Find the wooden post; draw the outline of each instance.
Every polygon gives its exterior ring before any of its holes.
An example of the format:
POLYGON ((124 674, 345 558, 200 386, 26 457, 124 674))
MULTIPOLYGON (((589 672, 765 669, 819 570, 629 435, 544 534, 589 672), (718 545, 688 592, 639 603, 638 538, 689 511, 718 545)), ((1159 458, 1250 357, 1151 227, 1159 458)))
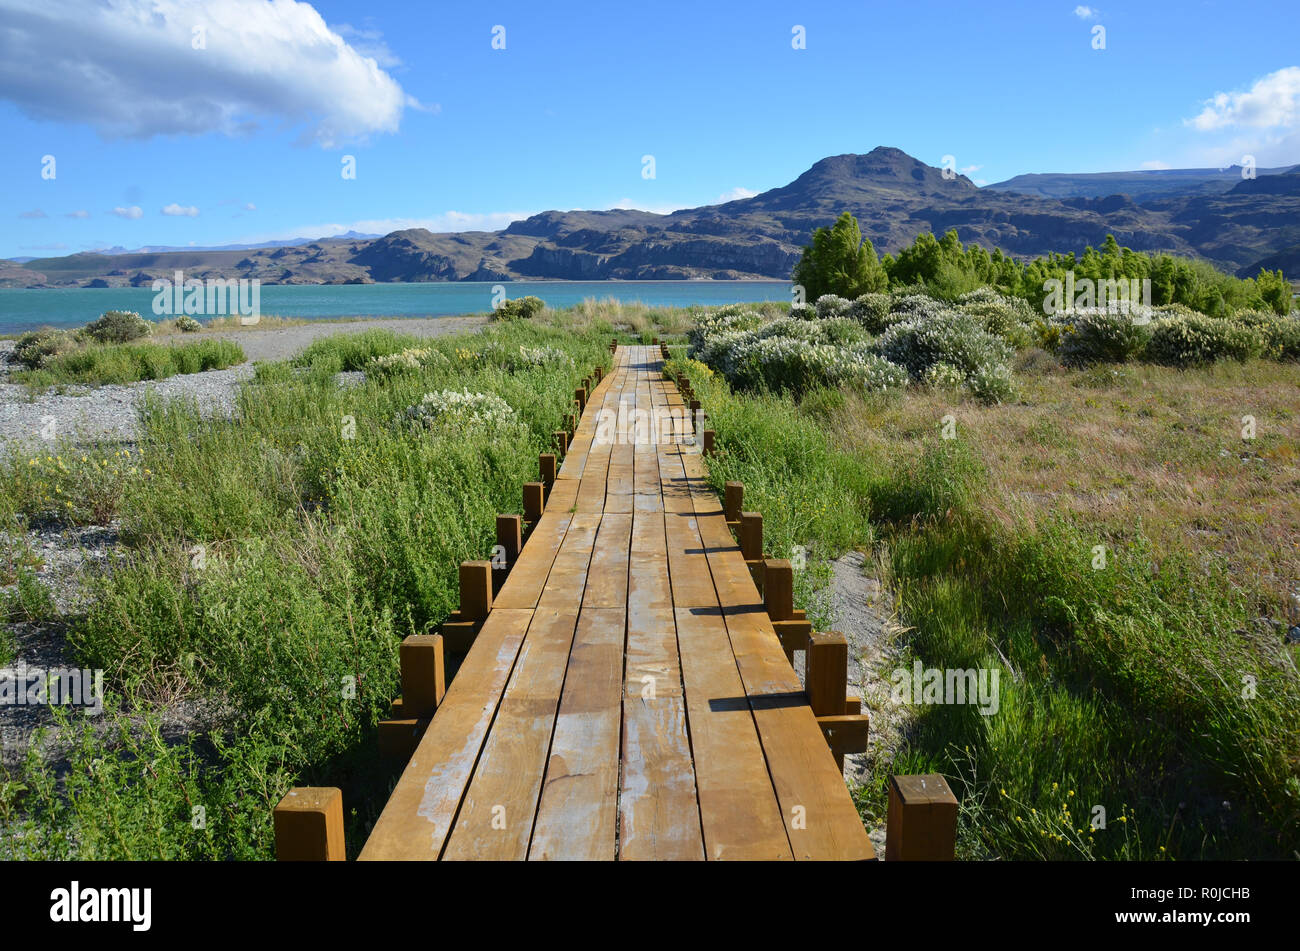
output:
POLYGON ((955 841, 958 806, 956 798, 941 774, 891 776, 890 782, 886 837, 886 861, 951 861, 955 859, 955 841))
POLYGON ((556 456, 552 453, 544 453, 539 455, 539 470, 540 480, 544 486, 544 498, 548 499, 552 487, 556 479, 556 456))
POLYGON ((420 719, 400 717, 395 710, 393 719, 379 721, 377 735, 378 747, 381 757, 403 761, 409 761, 430 723, 429 717, 420 719))
POLYGON ((480 622, 486 618, 492 607, 491 570, 491 561, 467 561, 461 563, 459 570, 460 604, 460 616, 463 621, 480 622))
POLYGON ((574 390, 574 398, 578 406, 578 411, 580 415, 585 409, 586 399, 587 394, 584 388, 579 387, 574 390))
POLYGON ((603 367, 598 365, 594 369, 594 378, 597 383, 601 382, 603 375, 603 367))
POLYGON ((736 481, 728 481, 725 485, 725 493, 724 508, 725 516, 728 526, 734 530, 739 530, 744 491, 743 483, 736 481))
POLYGON ((499 563, 495 552, 493 560, 493 592, 498 592, 505 581, 511 568, 518 559, 522 546, 522 518, 518 515, 498 515, 496 519, 496 539, 499 552, 504 563, 499 563))
POLYGON ((705 456, 710 456, 714 453, 715 445, 715 430, 707 429, 702 432, 703 438, 703 444, 702 451, 705 456))
POLYGON ((274 810, 273 819, 277 861, 344 861, 346 857, 341 789, 333 787, 297 787, 286 793, 274 810))
POLYGON ((817 722, 841 772, 844 770, 844 761, 846 754, 863 752, 867 749, 869 737, 869 716, 854 713, 842 715, 817 717, 817 722))
POLYGON ((533 482, 523 484, 523 497, 524 519, 530 526, 536 524, 542 517, 544 510, 544 485, 540 482, 533 482))
POLYGON ((573 434, 576 428, 575 423, 576 418, 573 413, 565 414, 564 421, 564 427, 568 433, 573 434))
POLYGON ((553 433, 553 439, 555 444, 557 455, 563 456, 567 451, 568 441, 568 433, 564 430, 560 430, 553 433))
POLYGON ((752 567, 762 564, 763 532, 762 514, 755 512, 741 512, 740 541, 743 559, 752 567))
POLYGON ((848 645, 845 636, 840 632, 812 633, 807 642, 807 658, 805 678, 807 695, 815 717, 840 716, 846 714, 848 645))
POLYGON ((400 647, 401 686, 402 696, 401 711, 404 718, 430 718, 440 704, 445 693, 445 664, 443 638, 438 634, 407 635, 400 647))
POLYGON ((785 621, 793 618, 793 571, 790 562, 785 559, 766 559, 763 563, 763 588, 764 606, 771 620, 776 621, 785 621))

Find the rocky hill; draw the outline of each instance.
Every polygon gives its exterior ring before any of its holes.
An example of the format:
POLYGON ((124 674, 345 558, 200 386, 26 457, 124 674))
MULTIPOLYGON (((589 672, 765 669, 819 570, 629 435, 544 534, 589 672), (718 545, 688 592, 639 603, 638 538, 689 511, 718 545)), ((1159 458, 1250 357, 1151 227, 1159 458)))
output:
MULTIPOLYGON (((882 147, 865 154, 848 154, 823 159, 790 183, 745 199, 661 215, 632 210, 546 212, 511 224, 502 231, 437 234, 414 228, 370 240, 354 238, 322 240, 294 247, 111 255, 85 254, 36 260, 0 269, 0 286, 143 285, 183 268, 187 278, 257 278, 266 283, 318 283, 538 279, 728 279, 788 277, 812 231, 850 210, 879 251, 897 251, 926 229, 939 233, 955 227, 961 238, 1022 257, 1099 245, 1108 233, 1133 249, 1205 256, 1227 270, 1254 274, 1262 262, 1290 254, 1300 242, 1300 167, 1250 180, 1214 178, 1208 185, 1204 174, 1171 176, 1157 189, 1109 193, 1096 180, 1060 198, 995 187, 978 188, 965 176, 948 177, 897 149, 882 147)), ((1136 173, 1119 173, 1110 184, 1125 185, 1136 173)))

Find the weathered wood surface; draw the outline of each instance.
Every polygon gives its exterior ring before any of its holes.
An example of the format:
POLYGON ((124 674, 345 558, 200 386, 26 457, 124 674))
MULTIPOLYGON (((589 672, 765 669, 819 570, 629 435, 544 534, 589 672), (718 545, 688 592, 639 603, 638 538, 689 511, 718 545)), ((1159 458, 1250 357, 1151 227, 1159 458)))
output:
POLYGON ((875 855, 802 686, 788 662, 717 496, 706 484, 704 463, 688 422, 679 421, 687 404, 673 383, 663 379, 659 347, 619 347, 610 370, 591 390, 540 517, 494 601, 490 613, 360 854, 362 859, 871 859, 875 855))

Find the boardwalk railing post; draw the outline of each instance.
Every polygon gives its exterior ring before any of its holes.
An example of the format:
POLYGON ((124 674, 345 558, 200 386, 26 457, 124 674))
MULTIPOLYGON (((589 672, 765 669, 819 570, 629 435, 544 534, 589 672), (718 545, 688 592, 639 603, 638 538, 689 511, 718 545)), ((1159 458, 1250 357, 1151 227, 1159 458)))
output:
POLYGON ((958 803, 944 777, 939 774, 892 776, 890 780, 886 838, 886 861, 951 861, 955 859, 955 843, 958 803))
POLYGON ((793 619, 793 571, 790 562, 785 559, 765 559, 763 563, 763 591, 764 605, 771 620, 776 621, 793 619))
POLYGON ((435 634, 418 634, 405 637, 400 647, 401 683, 401 702, 398 712, 406 719, 424 719, 432 716, 442 701, 445 691, 445 662, 442 636, 435 634))
POLYGON ((594 379, 597 384, 602 381, 603 375, 603 367, 597 365, 594 369, 594 379))
POLYGON ((461 563, 459 570, 460 602, 460 612, 463 619, 477 623, 485 620, 491 609, 493 599, 491 585, 491 563, 487 561, 469 561, 461 563))
POLYGON ((707 429, 702 432, 703 440, 702 452, 705 456, 709 456, 713 455, 715 447, 715 430, 707 429))
POLYGON ((807 642, 805 685, 811 707, 816 716, 840 716, 846 713, 848 645, 844 634, 836 632, 812 633, 807 642))
POLYGON ((498 564, 495 556, 493 567, 493 588, 494 594, 499 591, 520 554, 522 547, 522 518, 518 515, 498 515, 496 519, 496 540, 503 564, 498 564))
POLYGON ((344 861, 346 857, 341 789, 333 787, 300 787, 289 790, 274 809, 273 819, 277 861, 344 861))
POLYGON ((581 414, 585 409, 587 395, 586 390, 582 387, 577 387, 574 392, 574 399, 578 406, 578 413, 581 414))
POLYGON ((550 493, 557 476, 556 457, 554 453, 544 453, 539 455, 539 476, 544 488, 544 500, 549 499, 550 493))
POLYGON ((568 442, 568 433, 564 430, 560 430, 553 433, 553 439, 556 449, 557 455, 562 456, 567 452, 568 442))
POLYGON ((544 509, 545 495, 543 482, 532 482, 523 484, 523 496, 524 520, 532 527, 541 519, 544 509))
POLYGON ((728 527, 735 531, 739 531, 744 491, 743 483, 736 481, 728 481, 725 485, 724 511, 728 527))

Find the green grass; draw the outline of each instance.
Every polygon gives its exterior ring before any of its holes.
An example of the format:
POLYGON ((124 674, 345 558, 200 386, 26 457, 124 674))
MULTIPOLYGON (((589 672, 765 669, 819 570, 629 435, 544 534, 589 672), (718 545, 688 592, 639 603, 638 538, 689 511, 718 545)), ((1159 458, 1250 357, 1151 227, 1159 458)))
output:
POLYGON ((92 344, 50 358, 38 369, 18 370, 11 375, 13 380, 35 389, 71 384, 95 385, 128 383, 150 380, 160 380, 171 376, 225 368, 244 362, 244 353, 237 343, 221 340, 203 340, 190 343, 171 345, 144 343, 101 345, 92 344))
MULTIPOLYGON (((923 392, 864 398, 822 392, 802 400, 733 392, 706 368, 688 361, 677 365, 688 373, 718 433, 718 454, 709 462, 714 487, 734 478, 746 484, 746 507, 762 511, 774 552, 800 543, 821 558, 850 545, 872 550, 882 562, 907 631, 902 666, 1000 670, 1000 710, 987 717, 971 704, 910 707, 912 719, 892 762, 877 762, 871 782, 857 793, 866 819, 883 822, 888 773, 942 772, 962 799, 959 851, 967 858, 1290 858, 1300 838, 1300 693, 1294 650, 1253 623, 1262 611, 1285 616, 1265 580, 1237 568, 1251 559, 1240 552, 1181 551, 1181 541, 1156 546, 1143 522, 1118 526, 1063 509, 1010 514, 987 462, 1017 443, 989 445, 1011 408, 979 408, 980 421, 963 418, 956 441, 939 438, 943 400, 923 392), (1109 549, 1105 569, 1093 569, 1094 545, 1109 549), (1096 806, 1105 808, 1107 828, 1090 831, 1096 806), (894 433, 875 432, 887 419, 894 433)), ((1069 420, 1037 420, 1034 429, 1059 458, 1092 433, 1084 409, 1069 420)), ((1213 431, 1181 438, 1174 453, 1184 467, 1221 465, 1213 431)), ((1086 453, 1058 479, 1086 478, 1132 467, 1122 452, 1086 453)), ((1222 372, 1212 368, 1179 378, 1194 404, 1215 400, 1222 372)), ((1279 482, 1251 495, 1253 507, 1294 505, 1296 484, 1279 482)), ((1080 377, 1055 376, 1042 385, 1048 393, 1072 393, 1080 377)), ((1232 378, 1230 404, 1261 405, 1241 392, 1243 371, 1232 378)), ((1184 531, 1176 524, 1149 526, 1163 543, 1184 531)), ((1148 517, 1179 519, 1178 509, 1157 504, 1148 517)), ((796 595, 811 607, 817 602, 815 584, 796 595)), ((1272 452, 1287 466, 1280 443, 1272 452)), ((1243 544, 1270 544, 1247 535, 1243 544)))
POLYGON ((0 491, 21 521, 56 519, 71 525, 120 518, 124 545, 111 569, 85 575, 92 597, 86 614, 68 619, 70 654, 78 665, 105 669, 109 730, 84 731, 73 717, 72 773, 64 786, 35 756, 0 788, 0 855, 51 858, 270 858, 272 807, 291 785, 342 786, 353 852, 385 801, 395 768, 377 757, 375 726, 398 691, 398 645, 405 634, 430 631, 457 606, 457 564, 491 553, 496 513, 521 511, 520 484, 531 480, 582 375, 608 359, 605 337, 516 322, 475 336, 419 342, 442 350, 448 362, 350 388, 337 387, 332 374, 411 343, 396 335, 373 332, 318 341, 297 363, 264 365, 239 394, 239 423, 202 418, 193 403, 153 401, 146 410, 143 437, 128 458, 104 446, 84 451, 61 445, 41 457, 11 455, 0 464, 0 491), (396 419, 425 393, 444 388, 497 393, 516 410, 518 425, 494 436, 414 433, 396 419), (507 371, 477 356, 494 343, 496 352, 541 345, 563 348, 575 365, 507 371), (159 718, 179 700, 199 702, 198 720, 183 742, 163 737, 159 718), (93 493, 102 501, 93 509, 79 500, 93 493), (192 819, 200 806, 207 820, 201 830, 192 819))

